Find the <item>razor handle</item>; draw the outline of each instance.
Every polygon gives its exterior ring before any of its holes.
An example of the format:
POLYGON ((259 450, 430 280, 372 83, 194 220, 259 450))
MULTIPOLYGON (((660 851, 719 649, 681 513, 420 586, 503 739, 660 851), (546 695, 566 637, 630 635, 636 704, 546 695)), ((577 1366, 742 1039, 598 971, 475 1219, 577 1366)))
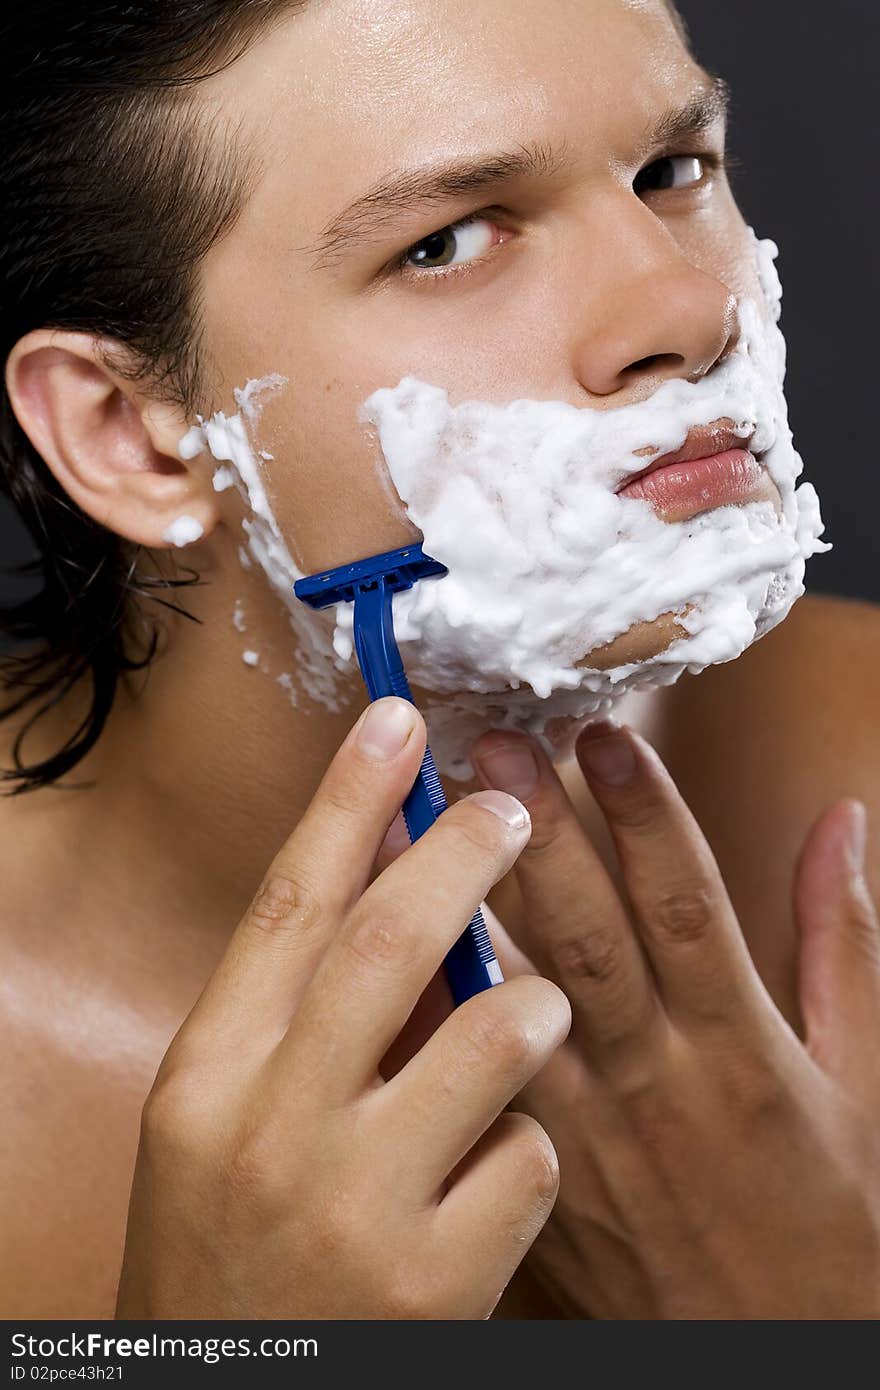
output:
MULTIPOLYGON (((392 576, 381 575, 356 584, 354 596, 354 642, 357 656, 371 701, 393 694, 414 703, 393 630, 392 595, 402 587, 392 576)), ((481 911, 478 907, 467 927, 445 957, 444 968, 455 1005, 502 981, 503 977, 481 911)), ((413 843, 429 829, 447 808, 447 802, 430 750, 427 746, 419 772, 402 808, 409 837, 413 843)))

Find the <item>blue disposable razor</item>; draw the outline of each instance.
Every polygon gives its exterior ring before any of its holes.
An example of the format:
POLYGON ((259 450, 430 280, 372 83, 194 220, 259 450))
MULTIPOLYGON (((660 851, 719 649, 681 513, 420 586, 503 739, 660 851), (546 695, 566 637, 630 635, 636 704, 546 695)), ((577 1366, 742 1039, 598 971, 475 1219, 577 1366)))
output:
MULTIPOLYGON (((317 609, 343 602, 354 602, 353 622, 355 650, 371 701, 391 695, 413 700, 393 630, 393 594, 412 588, 416 580, 448 574, 446 566, 424 554, 421 544, 415 544, 297 580, 293 588, 298 599, 317 609)), ((456 1005, 504 979, 479 907, 468 926, 445 957, 445 973, 456 1005)), ((427 746, 419 773, 402 807, 411 843, 423 835, 448 807, 430 750, 427 746)))

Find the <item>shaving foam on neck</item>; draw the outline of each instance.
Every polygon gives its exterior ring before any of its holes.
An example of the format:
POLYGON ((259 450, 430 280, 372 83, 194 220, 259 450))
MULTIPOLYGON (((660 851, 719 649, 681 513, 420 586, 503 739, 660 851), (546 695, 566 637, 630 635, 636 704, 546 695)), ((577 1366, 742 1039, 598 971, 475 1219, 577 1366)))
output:
MULTIPOLYGON (((818 539, 824 529, 814 487, 794 484, 804 465, 793 445, 783 388, 786 348, 778 323, 782 291, 774 264, 777 246, 752 235, 767 316, 747 297, 738 304, 740 335, 736 348, 701 381, 667 380, 648 400, 615 410, 598 411, 561 402, 520 399, 501 406, 473 400, 452 407, 445 390, 412 377, 371 394, 358 417, 375 427, 391 478, 424 540, 425 551, 448 567, 449 575, 394 596, 395 629, 410 680, 445 697, 425 710, 434 756, 442 772, 462 779, 472 773, 466 750, 474 737, 490 726, 526 730, 544 739, 550 722, 577 720, 610 707, 626 692, 674 683, 686 670, 696 675, 710 665, 733 660, 783 619, 804 590, 805 559, 831 547, 818 539), (664 522, 646 500, 616 496, 614 489, 645 467, 644 448, 666 453, 680 449, 690 428, 727 417, 763 462, 781 495, 781 517, 769 500, 721 507, 681 522, 664 522), (669 611, 687 633, 654 657, 601 672, 581 665, 587 652, 669 611)), ((352 660, 352 606, 337 606, 334 648, 343 661, 352 660)))

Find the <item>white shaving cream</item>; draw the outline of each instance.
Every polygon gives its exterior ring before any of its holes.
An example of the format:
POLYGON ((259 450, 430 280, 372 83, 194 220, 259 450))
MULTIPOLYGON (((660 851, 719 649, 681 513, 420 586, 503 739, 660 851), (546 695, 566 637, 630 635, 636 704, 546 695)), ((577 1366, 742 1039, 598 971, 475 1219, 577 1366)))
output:
POLYGON ((184 547, 200 539, 203 534, 203 527, 197 519, 185 514, 176 518, 162 533, 162 539, 180 548, 184 547))
MULTIPOLYGON (((213 474, 213 486, 219 493, 234 484, 250 513, 241 523, 248 542, 237 550, 242 567, 251 570, 255 561, 283 603, 296 639, 297 656, 296 675, 306 695, 335 712, 347 701, 338 670, 351 666, 333 653, 327 616, 310 610, 296 598, 292 585, 303 574, 295 565, 270 506, 260 469, 273 456, 261 450, 262 464, 258 464, 248 432, 256 433, 263 398, 287 384, 287 378, 274 374, 251 381, 233 393, 240 412, 228 417, 221 410, 207 420, 198 415, 198 422, 177 443, 181 459, 190 459, 207 450, 224 465, 213 474)), ((255 666, 260 658, 250 649, 241 655, 246 664, 255 666)), ((243 618, 237 606, 232 618, 237 630, 243 630, 243 618)), ((292 704, 296 702, 296 691, 284 682, 292 704)))
MULTIPOLYGON (((794 486, 804 466, 793 446, 784 395, 785 343, 778 326, 782 290, 774 265, 776 245, 753 238, 769 324, 749 298, 738 304, 740 337, 735 350, 700 382, 666 381, 647 401, 607 412, 524 398, 499 406, 474 400, 451 407, 445 389, 410 377, 371 394, 359 417, 376 432, 393 483, 424 538, 424 550, 449 568, 448 576, 423 581, 394 599, 395 629, 410 679, 444 698, 423 709, 440 771, 461 779, 471 774, 468 746, 485 728, 506 727, 533 732, 551 749, 547 726, 604 712, 629 691, 648 689, 735 658, 783 619, 803 590, 805 559, 828 548, 813 485, 794 486), (781 493, 782 516, 769 500, 719 508, 682 522, 664 522, 646 500, 615 495, 614 488, 646 466, 645 448, 665 453, 680 449, 690 428, 724 418, 757 454, 781 493), (654 657, 601 672, 581 665, 586 653, 669 611, 688 634, 654 657)), ((260 397, 287 381, 273 374, 234 392, 239 414, 201 419, 179 443, 182 459, 206 450, 225 465, 213 475, 218 492, 234 483, 249 509, 239 560, 247 570, 256 562, 286 606, 297 641, 296 676, 308 697, 335 711, 346 698, 339 676, 353 674, 352 605, 337 606, 335 627, 294 598, 293 584, 300 576, 270 508, 261 474, 270 455, 261 450, 259 464, 247 433, 257 425, 260 397)), ((276 677, 297 704, 291 676, 276 677)))
MULTIPOLYGON (((522 398, 500 406, 472 400, 451 407, 445 390, 410 377, 373 393, 362 406, 361 419, 375 426, 392 481, 424 538, 424 551, 448 567, 448 576, 423 581, 394 599, 395 629, 409 677, 447 699, 424 710, 436 760, 443 771, 460 778, 471 774, 466 750, 474 737, 491 726, 526 730, 542 737, 551 721, 578 719, 608 709, 628 691, 673 683, 686 671, 696 674, 713 664, 732 660, 781 621, 804 590, 805 559, 831 547, 818 539, 823 527, 813 485, 794 486, 804 464, 792 444, 783 389, 786 348, 778 325, 782 290, 774 265, 777 246, 753 235, 769 323, 750 298, 739 301, 740 337, 735 350, 701 381, 668 380, 646 401, 608 412, 522 398), (679 523, 663 521, 647 500, 616 495, 614 489, 647 466, 646 447, 663 453, 679 450, 692 426, 708 425, 726 416, 762 461, 782 497, 781 517, 769 500, 719 507, 679 523), (578 665, 591 650, 669 611, 687 633, 653 658, 600 671, 578 665)), ((334 642, 340 656, 351 659, 352 607, 339 604, 334 642)))

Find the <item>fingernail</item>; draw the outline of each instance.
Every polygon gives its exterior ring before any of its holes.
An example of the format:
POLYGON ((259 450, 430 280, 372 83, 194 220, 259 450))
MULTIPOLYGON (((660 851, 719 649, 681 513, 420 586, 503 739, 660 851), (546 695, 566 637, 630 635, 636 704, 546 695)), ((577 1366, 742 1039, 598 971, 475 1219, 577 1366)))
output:
POLYGON ((619 721, 608 716, 592 719, 578 734, 577 742, 588 739, 595 738, 619 732, 622 726, 619 721))
POLYGON ((526 741, 512 741, 500 743, 480 752, 475 760, 486 781, 495 787, 521 800, 526 800, 536 792, 539 781, 539 767, 532 748, 526 741))
POLYGON ((362 752, 371 758, 384 761, 393 758, 402 751, 415 726, 415 709, 408 701, 395 697, 386 697, 370 705, 363 717, 357 732, 357 743, 362 752))
POLYGON ((601 721, 588 727, 580 736, 577 747, 578 757, 591 777, 602 783, 613 786, 623 786, 634 777, 636 766, 635 753, 623 727, 601 721))
POLYGON ((859 801, 854 801, 849 820, 849 832, 848 837, 850 864, 855 873, 860 875, 864 872, 866 848, 867 814, 864 804, 859 801))
POLYGON ((520 830, 531 824, 528 811, 518 800, 502 791, 488 790, 473 795, 470 799, 505 822, 510 829, 520 830))

